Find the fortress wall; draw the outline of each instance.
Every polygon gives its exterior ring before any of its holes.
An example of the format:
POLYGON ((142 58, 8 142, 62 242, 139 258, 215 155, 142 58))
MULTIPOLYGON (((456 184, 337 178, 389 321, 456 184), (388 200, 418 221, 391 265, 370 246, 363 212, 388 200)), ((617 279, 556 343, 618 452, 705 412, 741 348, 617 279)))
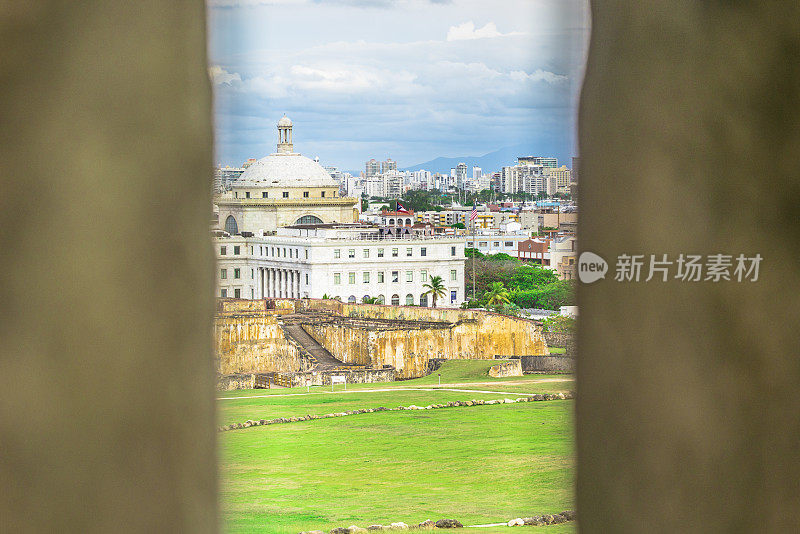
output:
MULTIPOLYGON (((371 366, 375 367, 376 363, 373 356, 373 352, 370 348, 369 333, 366 329, 334 324, 304 324, 303 328, 307 333, 336 357, 346 363, 371 366)), ((377 364, 378 368, 383 364, 377 364)))
MULTIPOLYGON (((495 355, 510 356, 514 355, 547 354, 547 349, 539 326, 530 321, 489 314, 470 312, 478 319, 468 322, 462 322, 448 328, 373 330, 363 327, 332 323, 304 325, 305 330, 336 357, 346 362, 377 367, 392 365, 397 369, 397 377, 410 378, 424 376, 429 360, 434 358, 445 359, 492 359, 495 355)), ((377 310, 392 309, 388 307, 376 306, 377 310)), ((375 310, 370 310, 374 318, 379 318, 375 310)), ((405 307, 406 311, 415 309, 405 307)), ((423 313, 423 318, 430 319, 423 313)))
POLYGON ((260 372, 292 372, 304 370, 304 362, 298 349, 286 339, 278 323, 275 315, 263 313, 259 316, 248 316, 244 315, 217 317, 214 326, 214 338, 216 353, 217 372, 224 375, 237 373, 260 372))

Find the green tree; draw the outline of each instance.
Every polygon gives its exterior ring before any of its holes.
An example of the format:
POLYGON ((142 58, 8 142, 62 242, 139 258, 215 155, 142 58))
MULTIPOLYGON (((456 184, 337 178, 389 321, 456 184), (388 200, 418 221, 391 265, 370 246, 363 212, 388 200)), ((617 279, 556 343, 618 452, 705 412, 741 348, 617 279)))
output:
POLYGON ((509 292, 505 287, 502 282, 493 282, 489 287, 484 297, 486 301, 487 306, 499 308, 506 304, 510 303, 510 296, 509 292))
POLYGON ((423 295, 430 295, 432 299, 432 307, 435 308, 437 300, 445 295, 446 290, 441 276, 431 276, 428 283, 422 285, 428 290, 423 293, 423 295))
POLYGON ((363 297, 362 299, 362 303, 367 304, 380 304, 379 298, 377 297, 363 297))

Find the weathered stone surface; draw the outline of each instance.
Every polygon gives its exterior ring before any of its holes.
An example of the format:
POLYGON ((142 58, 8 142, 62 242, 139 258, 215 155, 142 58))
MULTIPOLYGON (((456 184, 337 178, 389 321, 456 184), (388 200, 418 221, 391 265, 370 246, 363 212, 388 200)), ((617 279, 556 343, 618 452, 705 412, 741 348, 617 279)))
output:
POLYGON ((559 514, 554 514, 553 517, 552 524, 558 524, 566 522, 567 520, 563 515, 559 514))
POLYGON ((452 519, 441 519, 435 522, 435 528, 463 528, 463 526, 458 520, 452 519))
POLYGON ((350 529, 347 527, 337 527, 331 530, 330 529, 329 534, 350 534, 350 529))
POLYGON ((569 521, 571 521, 577 519, 577 515, 575 511, 573 510, 567 510, 562 512, 561 512, 560 516, 561 515, 567 519, 569 521))
POLYGON ((511 527, 516 526, 523 526, 524 522, 522 518, 516 518, 511 520, 506 524, 511 527))
POLYGON ((542 519, 545 524, 549 524, 548 525, 553 523, 553 515, 547 514, 542 516, 542 519))
POLYGON ((424 530, 430 530, 434 528, 435 526, 435 522, 429 519, 418 524, 418 528, 424 530))
POLYGON ((391 523, 390 528, 392 530, 407 530, 410 528, 409 527, 406 523, 402 522, 395 522, 391 523))
POLYGON ((523 374, 522 367, 520 359, 514 359, 509 361, 498 364, 491 367, 488 372, 489 376, 497 378, 503 377, 522 376, 523 374))

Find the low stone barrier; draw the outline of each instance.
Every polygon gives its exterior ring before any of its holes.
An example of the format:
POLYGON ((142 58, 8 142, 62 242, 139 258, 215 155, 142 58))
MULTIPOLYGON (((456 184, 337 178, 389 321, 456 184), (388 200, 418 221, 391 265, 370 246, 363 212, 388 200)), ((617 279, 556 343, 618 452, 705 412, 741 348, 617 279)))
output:
POLYGON ((222 432, 259 426, 288 423, 348 416, 386 411, 419 410, 427 410, 457 407, 466 407, 490 405, 573 399, 575 394, 571 391, 566 393, 548 394, 536 394, 531 396, 512 399, 508 398, 484 401, 484 400, 452 401, 446 403, 423 406, 412 405, 393 408, 382 407, 347 411, 320 415, 308 415, 285 418, 285 417, 271 419, 249 420, 243 423, 233 423, 218 427, 218 431, 222 432))
MULTIPOLYGON (((403 522, 397 522, 386 525, 374 524, 364 528, 353 525, 346 527, 337 527, 330 530, 328 534, 349 534, 364 533, 375 531, 418 530, 426 530, 456 528, 463 528, 464 526, 461 522, 455 519, 441 519, 437 521, 427 520, 415 525, 409 525, 403 522)), ((548 514, 530 517, 513 519, 507 522, 507 526, 540 526, 565 523, 576 519, 576 513, 572 510, 567 510, 557 514, 548 514)), ((323 531, 318 530, 302 531, 300 534, 327 534, 323 531)))
POLYGON ((575 364, 575 359, 569 356, 554 355, 544 356, 538 356, 524 356, 520 357, 522 372, 525 373, 570 373, 574 372, 575 364))

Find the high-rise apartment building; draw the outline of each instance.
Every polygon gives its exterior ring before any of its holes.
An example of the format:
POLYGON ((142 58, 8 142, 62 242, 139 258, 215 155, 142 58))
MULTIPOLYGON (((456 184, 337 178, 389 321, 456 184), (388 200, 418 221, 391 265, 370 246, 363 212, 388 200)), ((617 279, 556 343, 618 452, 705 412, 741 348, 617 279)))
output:
POLYGON ((544 167, 554 168, 558 166, 558 162, 557 158, 553 157, 535 156, 526 156, 524 157, 518 157, 517 165, 540 165, 544 167))
POLYGON ((397 171, 397 162, 389 158, 381 163, 380 173, 387 173, 393 171, 397 171))
POLYGON ((381 164, 374 158, 366 162, 365 167, 365 177, 368 179, 372 178, 380 174, 381 170, 381 164))

